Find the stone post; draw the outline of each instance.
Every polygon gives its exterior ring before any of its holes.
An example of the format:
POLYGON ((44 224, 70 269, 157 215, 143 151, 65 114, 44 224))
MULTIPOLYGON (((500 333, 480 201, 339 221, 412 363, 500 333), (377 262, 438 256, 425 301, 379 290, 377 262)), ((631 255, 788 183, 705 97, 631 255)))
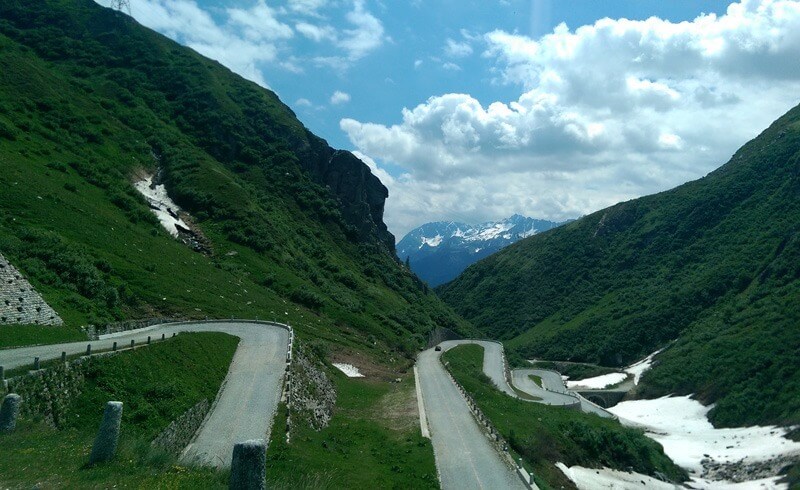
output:
POLYGON ((151 338, 149 335, 147 338, 147 345, 150 345, 151 343, 151 338))
POLYGON ((89 464, 93 464, 108 461, 113 458, 116 450, 118 441, 123 407, 123 403, 116 401, 109 401, 106 406, 101 424, 94 442, 89 460, 89 464))
POLYGON ((66 363, 66 361, 67 355, 65 351, 62 351, 61 356, 61 361, 62 363, 66 363))
POLYGON ((86 351, 86 355, 89 356, 91 355, 91 344, 88 344, 87 347, 86 351))
POLYGON ((131 339, 130 346, 131 349, 133 349, 135 345, 135 340, 133 339, 131 339))
POLYGON ((164 341, 165 339, 165 333, 162 333, 161 340, 164 341))
POLYGON ((112 351, 116 352, 117 350, 117 342, 113 342, 112 351))
POLYGON ((20 396, 16 394, 9 394, 4 397, 0 411, 0 433, 11 433, 15 428, 20 407, 20 404, 22 400, 20 396))
POLYGON ((36 371, 40 370, 40 359, 39 357, 35 357, 33 367, 34 370, 36 371))
POLYGON ((229 489, 234 490, 266 490, 266 445, 264 440, 251 440, 245 442, 234 444, 230 477, 229 484, 229 489))

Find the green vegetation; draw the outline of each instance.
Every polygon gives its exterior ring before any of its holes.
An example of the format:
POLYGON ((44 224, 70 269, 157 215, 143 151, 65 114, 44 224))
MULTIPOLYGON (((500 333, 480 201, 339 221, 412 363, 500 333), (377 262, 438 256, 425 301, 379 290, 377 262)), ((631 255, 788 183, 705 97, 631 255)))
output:
POLYGON ((487 335, 505 340, 507 348, 526 358, 579 361, 614 367, 638 360, 677 339, 658 359, 654 368, 643 376, 643 394, 650 396, 696 393, 701 401, 718 403, 709 416, 717 426, 800 423, 800 355, 799 303, 800 293, 800 177, 797 167, 800 156, 800 106, 791 110, 734 155, 730 162, 703 178, 662 193, 622 203, 515 244, 467 269, 458 279, 440 289, 441 296, 487 335))
POLYGON ((24 273, 70 327, 152 316, 196 318, 234 316, 288 321, 297 327, 298 334, 380 353, 388 349, 410 358, 432 328, 443 326, 465 333, 475 332, 395 260, 392 238, 381 221, 386 190, 364 164, 347 152, 337 152, 307 130, 275 94, 243 79, 217 64, 90 0, 13 0, 0 4, 0 187, 0 251, 24 273), (189 213, 209 247, 206 254, 195 251, 163 230, 131 183, 144 175, 158 172, 172 198, 189 213), (332 172, 342 180, 328 181, 332 172))
POLYGON ((0 482, 5 487, 28 487, 34 482, 45 488, 203 488, 227 486, 227 475, 213 470, 188 468, 178 465, 174 457, 152 447, 149 442, 173 420, 204 399, 213 400, 226 374, 239 339, 218 333, 182 334, 167 342, 110 357, 92 359, 83 392, 71 401, 60 421, 63 428, 54 429, 37 420, 23 419, 14 433, 0 436, 0 482), (86 467, 91 446, 107 400, 120 400, 125 403, 118 456, 112 462, 90 468, 86 467))
POLYGON ((87 335, 78 328, 70 328, 54 327, 38 325, 9 325, 0 327, 0 348, 6 348, 33 345, 80 341, 87 339, 87 335))
POLYGON ((292 429, 290 444, 285 443, 286 412, 283 406, 276 417, 268 454, 268 488, 439 488, 432 445, 421 436, 413 376, 407 374, 401 384, 365 379, 350 379, 338 373, 334 378, 337 391, 337 407, 330 426, 318 432, 302 424, 292 429))
POLYGON ((160 343, 94 362, 86 375, 89 384, 71 405, 66 417, 67 427, 96 429, 96 423, 101 417, 107 400, 121 400, 126 404, 123 413, 123 426, 131 432, 150 441, 172 421, 203 399, 213 401, 228 371, 230 363, 239 341, 236 337, 219 333, 204 332, 188 334, 184 332, 168 342, 160 343))
POLYGON ((588 467, 608 467, 626 471, 632 468, 636 472, 652 475, 659 473, 677 481, 686 480, 686 474, 667 457, 658 443, 646 437, 642 431, 625 427, 615 421, 580 412, 514 399, 497 390, 483 373, 483 348, 477 345, 462 345, 447 351, 443 356, 448 368, 455 378, 473 398, 485 415, 490 419, 510 445, 531 467, 535 475, 551 488, 558 488, 562 485, 572 486, 568 479, 553 465, 557 462, 588 467))
POLYGON ((572 381, 590 378, 612 373, 619 371, 615 369, 591 364, 579 363, 543 361, 538 361, 532 364, 527 364, 523 367, 532 367, 536 368, 556 371, 563 375, 568 376, 572 381))
POLYGON ((537 386, 542 387, 543 387, 543 385, 541 377, 536 375, 530 375, 528 376, 537 386))

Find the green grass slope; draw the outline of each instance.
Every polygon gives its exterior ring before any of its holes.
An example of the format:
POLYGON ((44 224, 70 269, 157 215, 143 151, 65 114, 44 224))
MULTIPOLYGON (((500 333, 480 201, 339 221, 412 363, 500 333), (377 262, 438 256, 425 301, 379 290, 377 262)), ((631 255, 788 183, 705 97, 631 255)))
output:
POLYGON ((800 110, 794 108, 735 154, 727 164, 703 178, 662 193, 618 204, 546 233, 526 239, 467 269, 459 278, 441 288, 441 297, 488 335, 502 339, 520 355, 556 360, 572 360, 619 366, 634 361, 677 339, 657 360, 657 366, 644 376, 644 396, 696 393, 703 402, 719 402, 710 417, 717 424, 800 423, 800 327, 800 110))
POLYGON ((257 317, 292 322, 301 337, 313 337, 376 352, 396 350, 409 355, 421 344, 428 331, 441 325, 467 333, 472 329, 394 260, 393 239, 381 221, 386 190, 364 164, 347 152, 336 151, 308 131, 275 94, 241 78, 220 65, 141 26, 129 18, 87 0, 11 0, 0 4, 0 217, 0 251, 27 276, 70 327, 151 316, 212 317, 257 317), (160 170, 171 197, 189 213, 210 244, 211 254, 197 253, 164 232, 132 185, 138 174, 160 170))

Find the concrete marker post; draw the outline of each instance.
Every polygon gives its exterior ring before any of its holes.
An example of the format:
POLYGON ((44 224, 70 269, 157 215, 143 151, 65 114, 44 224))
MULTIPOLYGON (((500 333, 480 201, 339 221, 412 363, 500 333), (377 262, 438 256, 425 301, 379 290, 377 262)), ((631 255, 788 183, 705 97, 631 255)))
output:
POLYGON ((165 335, 166 334, 162 333, 161 340, 164 341, 165 339, 165 335))
POLYGON ((258 440, 251 440, 234 444, 229 485, 229 489, 234 490, 266 490, 266 444, 264 440, 260 439, 258 440))
POLYGON ((9 394, 4 397, 2 404, 0 407, 0 433, 11 433, 15 428, 22 398, 17 394, 9 394))
POLYGON ((133 349, 134 349, 135 345, 135 340, 133 339, 131 339, 130 344, 130 348, 133 349))
POLYGON ((88 344, 87 347, 86 352, 86 356, 91 356, 91 344, 88 344))
POLYGON ((102 421, 93 445, 89 462, 90 465, 111 460, 114 457, 118 443, 123 406, 123 402, 113 401, 109 401, 106 405, 102 421))
POLYGON ((65 351, 62 351, 61 356, 61 361, 62 363, 66 363, 66 361, 67 355, 65 351))
POLYGON ((40 358, 35 356, 33 366, 33 370, 37 371, 40 370, 40 358))
POLYGON ((149 335, 147 338, 147 345, 150 345, 151 343, 151 338, 149 335))
POLYGON ((116 352, 117 350, 117 342, 113 342, 112 351, 116 352))

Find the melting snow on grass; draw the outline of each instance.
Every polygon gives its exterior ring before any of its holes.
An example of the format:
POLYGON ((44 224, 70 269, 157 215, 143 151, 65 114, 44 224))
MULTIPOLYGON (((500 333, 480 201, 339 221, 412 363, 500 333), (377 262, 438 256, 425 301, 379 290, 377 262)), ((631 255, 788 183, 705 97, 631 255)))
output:
POLYGON ((766 462, 783 456, 800 455, 800 443, 785 438, 786 429, 773 426, 717 429, 708 421, 707 415, 712 406, 705 406, 687 396, 667 397, 651 400, 638 400, 623 402, 609 409, 625 423, 642 427, 646 430, 647 435, 660 443, 669 457, 692 474, 694 482, 704 488, 779 488, 777 477, 739 483, 701 479, 703 469, 703 462, 728 464, 739 463, 746 465, 766 462))
POLYGON ((654 356, 661 352, 664 349, 661 349, 651 354, 644 359, 633 364, 624 370, 625 372, 634 376, 634 384, 638 384, 642 374, 651 368, 654 356))
POLYGON ((340 363, 333 363, 333 366, 340 370, 347 376, 352 378, 363 377, 365 376, 360 372, 358 368, 350 364, 340 363))
POLYGON ((181 210, 169 197, 163 184, 154 186, 152 175, 143 180, 135 183, 134 186, 147 200, 153 212, 157 217, 164 228, 174 237, 178 236, 178 226, 188 229, 188 225, 179 218, 178 214, 181 210))
POLYGON ((630 489, 639 488, 644 489, 667 490, 679 489, 681 487, 661 481, 645 475, 633 472, 629 473, 606 468, 600 469, 594 469, 577 466, 568 467, 561 462, 555 465, 581 490, 589 490, 630 489))
POLYGON ((592 389, 602 389, 614 385, 623 381, 627 378, 627 373, 610 373, 600 376, 574 381, 567 381, 567 387, 570 389, 577 389, 581 388, 592 389))

